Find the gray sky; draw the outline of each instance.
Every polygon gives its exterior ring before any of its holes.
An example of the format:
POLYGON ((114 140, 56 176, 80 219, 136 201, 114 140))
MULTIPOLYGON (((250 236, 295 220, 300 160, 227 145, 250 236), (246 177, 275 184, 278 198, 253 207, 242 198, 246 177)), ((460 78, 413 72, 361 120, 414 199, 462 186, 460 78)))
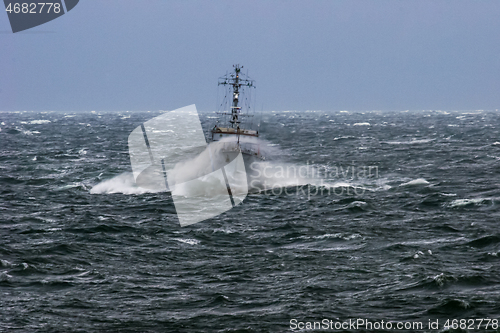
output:
POLYGON ((441 109, 446 110, 500 109, 500 0, 467 1, 383 0, 371 1, 221 0, 82 0, 73 10, 57 19, 24 32, 12 34, 6 13, 0 13, 0 110, 169 110, 195 103, 200 111, 216 109, 217 79, 236 63, 241 63, 257 83, 258 109, 271 110, 395 110, 441 109))

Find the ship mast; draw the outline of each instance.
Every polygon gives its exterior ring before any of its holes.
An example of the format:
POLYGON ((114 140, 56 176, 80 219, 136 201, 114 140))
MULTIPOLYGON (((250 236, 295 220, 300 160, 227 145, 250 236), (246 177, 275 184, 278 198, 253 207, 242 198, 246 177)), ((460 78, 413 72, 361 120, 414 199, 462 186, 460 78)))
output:
POLYGON ((241 122, 239 118, 240 114, 241 107, 239 106, 240 88, 243 86, 254 87, 253 80, 251 80, 247 77, 242 78, 240 75, 241 69, 244 67, 237 64, 232 66, 236 69, 235 70, 234 74, 220 78, 219 85, 228 85, 232 86, 233 98, 231 109, 231 117, 229 121, 231 123, 231 127, 234 128, 239 129, 239 125, 241 122))
POLYGON ((239 130, 239 124, 240 122, 238 118, 239 109, 241 109, 238 105, 239 99, 238 101, 239 95, 239 74, 241 70, 239 66, 240 65, 235 65, 235 74, 236 76, 232 84, 233 88, 233 103, 231 109, 231 117, 230 124, 231 122, 233 128, 236 126, 239 130))

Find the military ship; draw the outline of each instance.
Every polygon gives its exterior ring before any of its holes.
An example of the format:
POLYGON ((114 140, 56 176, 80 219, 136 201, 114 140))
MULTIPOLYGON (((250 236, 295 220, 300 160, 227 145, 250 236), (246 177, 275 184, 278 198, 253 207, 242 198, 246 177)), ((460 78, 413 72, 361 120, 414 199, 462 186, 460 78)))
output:
POLYGON ((259 136, 259 124, 254 120, 255 112, 252 106, 252 90, 255 89, 255 81, 250 78, 247 74, 242 73, 243 66, 237 65, 233 65, 234 71, 219 78, 218 85, 224 87, 224 96, 219 106, 219 111, 216 113, 221 116, 210 132, 210 141, 214 143, 217 142, 217 146, 222 147, 220 151, 224 154, 227 161, 232 160, 233 155, 241 152, 247 165, 254 160, 260 160, 264 159, 260 151, 259 136))

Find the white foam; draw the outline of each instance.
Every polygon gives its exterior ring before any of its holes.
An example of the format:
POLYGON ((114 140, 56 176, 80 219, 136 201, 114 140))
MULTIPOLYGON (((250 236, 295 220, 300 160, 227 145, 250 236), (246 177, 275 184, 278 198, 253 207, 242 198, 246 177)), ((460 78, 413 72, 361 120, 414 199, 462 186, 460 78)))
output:
POLYGON ((435 139, 413 139, 409 141, 390 141, 384 142, 382 143, 391 144, 399 144, 397 145, 404 144, 416 144, 427 143, 432 141, 435 139))
POLYGON ((353 126, 371 126, 371 124, 367 122, 364 122, 360 123, 354 123, 353 126))
POLYGON ((84 184, 80 182, 76 182, 76 183, 69 184, 56 188, 56 191, 61 191, 74 188, 80 188, 84 190, 88 190, 87 186, 84 184))
POLYGON ((16 127, 16 130, 20 131, 24 134, 27 135, 40 134, 40 132, 38 131, 34 131, 26 130, 16 127))
POLYGON ((333 140, 335 141, 345 139, 356 139, 356 137, 352 136, 342 136, 338 137, 335 137, 333 140))
POLYGON ((466 206, 471 204, 474 205, 478 205, 484 202, 485 201, 492 200, 488 198, 476 198, 474 199, 460 199, 454 200, 448 204, 448 207, 452 208, 455 207, 459 207, 466 206))
MULTIPOLYGON (((329 189, 343 188, 356 189, 363 191, 368 190, 387 190, 390 186, 383 184, 379 184, 379 179, 376 179, 376 183, 370 180, 368 184, 345 179, 355 174, 343 170, 339 176, 337 172, 335 177, 325 175, 321 173, 321 166, 307 164, 303 165, 264 160, 266 161, 257 160, 246 166, 246 170, 249 182, 248 190, 263 191, 261 190, 284 189, 289 187, 310 185, 322 189, 316 191, 312 189, 315 194, 332 193, 329 189)), ((207 177, 213 170, 213 162, 219 166, 217 146, 210 151, 206 150, 191 160, 179 163, 172 169, 168 171, 169 179, 177 179, 177 184, 169 184, 173 193, 178 196, 189 197, 201 197, 209 195, 213 195, 214 179, 207 177), (183 181, 196 179, 190 187, 183 181)), ((132 173, 123 173, 113 178, 102 181, 93 187, 90 192, 94 194, 109 194, 113 193, 132 194, 155 193, 166 190, 164 186, 150 189, 138 187, 132 173)), ((278 148, 259 140, 261 153, 265 156, 279 156, 280 152, 278 148)), ((240 190, 232 185, 232 190, 237 192, 240 190)), ((223 196, 227 193, 224 186, 224 191, 223 196)), ((333 192, 338 194, 338 190, 333 192)))
POLYGON ((419 178, 402 184, 399 186, 412 186, 421 185, 425 185, 429 184, 429 182, 423 178, 419 178))
POLYGON ((200 241, 193 239, 185 239, 179 238, 181 239, 176 239, 177 241, 191 245, 195 245, 200 243, 200 241))
POLYGON ((134 180, 133 174, 130 172, 126 172, 112 178, 104 181, 100 183, 93 187, 90 191, 91 194, 108 194, 119 193, 131 195, 137 194, 152 193, 159 192, 157 191, 138 187, 134 180))
MULTIPOLYGON (((326 239, 331 238, 347 240, 351 240, 359 238, 361 238, 361 235, 359 234, 353 234, 347 235, 340 233, 337 233, 333 234, 326 234, 315 236, 312 237, 315 239, 326 239)), ((305 236, 304 238, 311 238, 306 236, 305 236)))
POLYGON ((0 266, 3 267, 12 267, 12 265, 9 261, 2 259, 0 261, 0 266))
POLYGON ((49 120, 33 120, 28 123, 33 124, 44 124, 51 123, 51 121, 49 120))

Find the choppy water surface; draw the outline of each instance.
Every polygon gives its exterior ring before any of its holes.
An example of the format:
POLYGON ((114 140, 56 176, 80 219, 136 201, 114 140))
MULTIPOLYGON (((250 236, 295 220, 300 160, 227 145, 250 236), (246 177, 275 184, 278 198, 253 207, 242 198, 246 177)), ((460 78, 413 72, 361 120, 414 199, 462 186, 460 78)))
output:
MULTIPOLYGON (((324 182, 306 181, 295 187, 289 179, 271 180, 272 189, 248 195, 243 204, 215 218, 181 229, 168 193, 150 193, 134 186, 127 146, 128 134, 143 122, 157 116, 159 112, 62 113, 0 112, 0 332, 23 331, 29 332, 108 331, 133 332, 281 332, 290 330, 290 320, 311 321, 357 318, 400 321, 457 318, 499 318, 500 284, 500 132, 500 113, 487 111, 455 112, 424 111, 411 112, 264 112, 260 131, 270 155, 268 164, 287 166, 308 166, 323 172, 324 182), (370 166, 378 172, 369 174, 346 172, 370 166)), ((211 127, 214 113, 202 114, 205 128, 211 127)))

